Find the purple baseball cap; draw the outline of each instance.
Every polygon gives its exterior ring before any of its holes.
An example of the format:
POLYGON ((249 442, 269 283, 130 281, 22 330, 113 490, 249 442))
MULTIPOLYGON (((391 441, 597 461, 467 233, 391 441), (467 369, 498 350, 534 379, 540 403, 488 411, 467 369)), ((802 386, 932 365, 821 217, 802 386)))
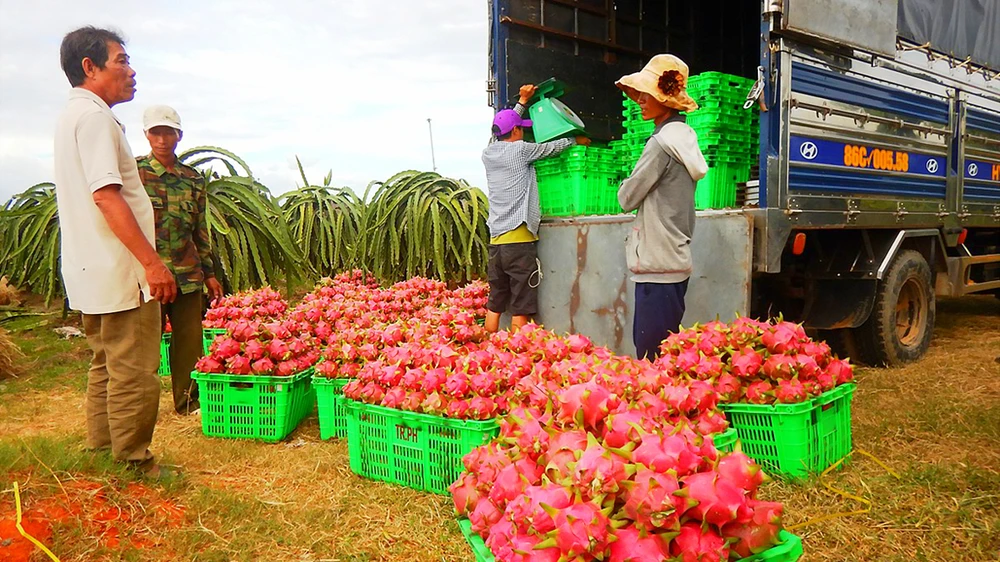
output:
POLYGON ((528 119, 523 119, 517 112, 512 109, 504 109, 497 113, 492 124, 499 129, 497 135, 504 135, 511 132, 516 126, 525 127, 532 127, 532 121, 528 119))

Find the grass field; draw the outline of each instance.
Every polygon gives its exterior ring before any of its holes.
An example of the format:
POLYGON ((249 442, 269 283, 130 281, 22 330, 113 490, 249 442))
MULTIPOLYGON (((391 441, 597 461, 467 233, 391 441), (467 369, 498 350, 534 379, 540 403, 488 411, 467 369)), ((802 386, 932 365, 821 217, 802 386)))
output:
MULTIPOLYGON (((184 477, 164 487, 140 483, 105 456, 83 452, 83 391, 89 357, 84 339, 61 340, 51 330, 63 323, 55 316, 22 318, 5 324, 29 359, 21 377, 0 382, 0 560, 49 560, 14 531, 15 503, 13 484, 18 482, 26 527, 62 560, 333 561, 401 560, 472 561, 472 557, 454 521, 450 499, 362 479, 349 472, 346 442, 321 442, 314 414, 285 442, 273 445, 205 438, 198 419, 174 415, 165 383, 153 449, 165 462, 184 466, 184 477)), ((1000 552, 1000 301, 991 297, 940 301, 934 343, 924 360, 902 368, 860 371, 853 423, 856 450, 846 467, 805 484, 768 483, 761 496, 786 503, 786 524, 804 539, 806 561, 998 561, 1000 552)))

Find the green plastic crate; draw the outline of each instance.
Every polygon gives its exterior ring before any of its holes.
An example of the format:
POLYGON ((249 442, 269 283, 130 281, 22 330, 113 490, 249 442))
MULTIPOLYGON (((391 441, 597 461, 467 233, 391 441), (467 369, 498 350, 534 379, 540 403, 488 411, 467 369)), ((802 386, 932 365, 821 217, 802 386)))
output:
POLYGON ((160 362, 158 370, 158 376, 168 376, 171 374, 170 361, 170 347, 172 338, 171 333, 163 333, 161 337, 160 350, 160 362))
POLYGON ((756 80, 735 75, 712 71, 713 72, 705 72, 689 77, 688 84, 688 90, 711 89, 719 91, 731 90, 748 89, 753 86, 756 80))
POLYGON ((737 183, 745 182, 749 179, 750 163, 733 163, 717 162, 711 163, 706 176, 698 182, 695 194, 695 206, 697 210, 726 208, 735 205, 737 183))
MULTIPOLYGON (((779 544, 768 550, 741 560, 741 562, 797 562, 803 554, 803 546, 799 537, 787 531, 782 530, 779 534, 779 544)), ((466 517, 458 520, 459 527, 471 548, 476 562, 495 562, 495 558, 481 537, 471 529, 471 523, 466 517)))
POLYGON ((489 442, 497 435, 499 428, 495 420, 480 421, 460 420, 403 411, 350 400, 345 400, 348 416, 348 446, 351 471, 363 477, 397 484, 414 489, 445 495, 449 494, 447 489, 463 472, 462 458, 475 448, 489 442))
POLYGON ((583 173, 573 171, 538 177, 540 204, 542 215, 550 217, 562 217, 616 214, 621 211, 617 198, 617 190, 620 183, 621 171, 617 168, 613 171, 590 171, 583 173))
POLYGON ((731 427, 725 431, 714 436, 713 441, 716 449, 720 452, 732 452, 734 451, 737 438, 737 431, 731 427))
POLYGON ((471 522, 466 518, 460 518, 458 522, 459 527, 473 551, 476 562, 495 562, 495 558, 491 551, 485 544, 484 540, 475 532, 471 528, 471 522))
POLYGON ((787 531, 783 530, 779 533, 779 544, 761 553, 742 559, 741 562, 795 562, 799 560, 803 554, 803 547, 801 539, 797 536, 787 531))
POLYGON ((655 128, 655 123, 652 121, 640 121, 642 122, 637 122, 625 124, 624 126, 627 132, 639 135, 643 135, 647 137, 651 136, 655 128))
POLYGON ((347 411, 344 403, 346 399, 343 396, 343 386, 352 379, 330 379, 325 377, 313 376, 312 385, 316 393, 320 434, 322 440, 347 437, 347 411))
POLYGON ((577 146, 566 150, 558 156, 536 161, 535 166, 542 215, 552 217, 617 214, 621 211, 616 198, 622 172, 620 157, 614 149, 577 146))
POLYGON ((225 335, 228 332, 224 329, 208 328, 203 328, 203 347, 205 355, 209 355, 209 348, 217 336, 225 335))
POLYGON ((801 479, 823 471, 850 454, 852 449, 851 420, 851 402, 856 385, 852 383, 842 385, 802 403, 765 405, 751 404, 720 404, 732 427, 736 428, 743 452, 753 459, 769 473, 795 479, 801 479))
POLYGON ((192 377, 199 385, 203 434, 209 436, 242 439, 256 439, 268 442, 280 441, 292 432, 304 418, 311 413, 316 400, 310 380, 314 370, 310 368, 289 377, 259 376, 224 374, 214 374, 193 372, 192 377))

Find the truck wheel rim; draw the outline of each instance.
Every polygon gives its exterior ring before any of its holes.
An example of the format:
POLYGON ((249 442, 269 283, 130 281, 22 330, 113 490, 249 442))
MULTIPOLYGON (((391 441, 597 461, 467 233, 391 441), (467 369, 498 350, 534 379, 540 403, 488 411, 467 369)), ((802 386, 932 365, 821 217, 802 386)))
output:
POLYGON ((923 340, 923 334, 925 327, 925 319, 927 312, 927 303, 926 298, 918 280, 912 278, 907 280, 901 288, 896 308, 896 325, 897 337, 902 345, 906 347, 915 347, 923 340))

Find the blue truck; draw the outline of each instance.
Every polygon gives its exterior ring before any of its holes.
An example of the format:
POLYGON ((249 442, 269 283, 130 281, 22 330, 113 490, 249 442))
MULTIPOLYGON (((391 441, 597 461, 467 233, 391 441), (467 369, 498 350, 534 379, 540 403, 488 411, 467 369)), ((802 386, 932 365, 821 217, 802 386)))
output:
MULTIPOLYGON (((926 352, 933 333, 936 297, 990 294, 1000 296, 1000 3, 987 0, 610 0, 491 0, 488 95, 495 109, 509 104, 519 85, 556 77, 573 87, 562 98, 586 123, 588 134, 607 142, 621 137, 621 96, 613 80, 638 69, 653 54, 670 52, 687 61, 693 74, 715 70, 758 80, 746 105, 760 115, 760 157, 733 208, 700 212, 693 245, 695 264, 685 323, 743 314, 783 317, 803 324, 852 357, 873 365, 894 365, 917 359, 926 352)), ((624 267, 623 242, 630 215, 545 220, 539 250, 546 272, 540 295, 542 321, 554 329, 581 331, 621 352, 630 352, 631 285, 624 267)))

